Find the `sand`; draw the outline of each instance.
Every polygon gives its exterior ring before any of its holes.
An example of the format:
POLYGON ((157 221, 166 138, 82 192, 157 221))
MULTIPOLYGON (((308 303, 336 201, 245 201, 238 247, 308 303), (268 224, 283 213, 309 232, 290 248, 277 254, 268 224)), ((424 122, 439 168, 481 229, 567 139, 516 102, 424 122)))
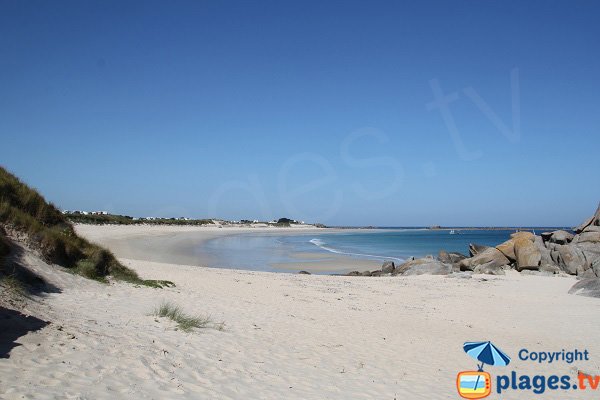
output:
MULTIPOLYGON (((120 283, 105 285, 74 276, 42 263, 30 251, 25 251, 23 260, 62 291, 29 300, 26 311, 51 323, 18 339, 8 358, 0 360, 0 398, 5 399, 177 399, 456 399, 455 379, 458 371, 475 369, 475 362, 461 350, 464 341, 491 340, 514 358, 510 366, 485 368, 494 375, 515 371, 519 374, 574 375, 578 369, 599 375, 600 347, 598 336, 599 300, 566 294, 575 279, 568 277, 540 277, 511 273, 505 276, 474 276, 473 280, 432 276, 375 278, 303 275, 219 269, 128 259, 121 260, 145 278, 173 280, 175 288, 155 289, 120 283), (181 305, 187 312, 210 316, 214 322, 224 322, 224 330, 209 328, 186 333, 167 320, 150 315, 163 300, 181 305), (568 363, 542 364, 518 360, 517 354, 521 348, 538 351, 589 350, 591 361, 568 363)), ((597 398, 597 392, 569 391, 547 392, 539 398, 597 398)), ((78 230, 93 241, 106 233, 94 227, 78 230)), ((507 391, 502 398, 519 399, 535 397, 531 392, 507 391)), ((143 227, 131 234, 146 235, 143 227)), ((121 239, 128 236, 121 230, 115 229, 121 239)), ((154 236, 160 229, 151 229, 147 232, 154 236)))
MULTIPOLYGON (((201 242, 228 235, 249 235, 253 234, 268 235, 273 234, 278 235, 319 234, 358 231, 354 229, 344 229, 316 228, 310 225, 296 225, 288 228, 255 226, 251 228, 207 226, 196 227, 186 226, 150 226, 140 225, 118 226, 99 226, 79 224, 75 226, 77 232, 92 241, 109 248, 119 257, 132 259, 175 264, 204 266, 215 265, 222 267, 236 267, 223 264, 217 260, 212 259, 210 255, 200 253, 196 250, 201 242)), ((306 270, 315 273, 327 272, 334 273, 345 273, 356 270, 361 271, 379 269, 383 261, 355 258, 328 252, 289 254, 298 261, 270 264, 269 267, 284 272, 295 272, 306 270)))

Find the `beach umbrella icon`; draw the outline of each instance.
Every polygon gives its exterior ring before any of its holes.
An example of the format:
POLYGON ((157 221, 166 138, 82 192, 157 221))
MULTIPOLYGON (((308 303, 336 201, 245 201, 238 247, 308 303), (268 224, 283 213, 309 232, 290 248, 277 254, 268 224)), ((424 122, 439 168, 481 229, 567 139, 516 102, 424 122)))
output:
POLYGON ((479 371, 483 371, 484 364, 496 366, 507 366, 511 361, 510 357, 489 341, 483 342, 468 342, 464 343, 463 348, 466 353, 477 360, 482 363, 478 367, 479 371))

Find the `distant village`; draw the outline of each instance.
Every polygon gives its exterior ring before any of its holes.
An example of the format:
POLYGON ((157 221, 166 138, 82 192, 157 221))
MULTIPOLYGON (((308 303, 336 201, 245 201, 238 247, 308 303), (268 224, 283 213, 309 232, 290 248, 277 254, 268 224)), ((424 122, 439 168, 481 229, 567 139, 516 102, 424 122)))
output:
POLYGON ((261 221, 257 219, 249 220, 250 219, 234 220, 212 219, 196 219, 185 217, 173 217, 169 218, 161 217, 135 217, 112 214, 106 211, 63 210, 62 213, 68 218, 74 222, 91 223, 107 223, 124 224, 143 223, 147 222, 154 223, 179 223, 183 224, 187 223, 192 224, 240 225, 269 225, 278 226, 294 224, 295 225, 305 225, 305 222, 287 218, 281 218, 268 221, 261 221))

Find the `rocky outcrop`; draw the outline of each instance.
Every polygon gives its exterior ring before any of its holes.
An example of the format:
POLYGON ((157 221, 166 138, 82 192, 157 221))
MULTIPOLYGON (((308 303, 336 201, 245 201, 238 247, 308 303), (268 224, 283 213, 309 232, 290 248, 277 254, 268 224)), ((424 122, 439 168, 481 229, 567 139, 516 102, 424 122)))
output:
POLYGON ((488 247, 483 251, 470 258, 465 259, 459 262, 458 265, 461 271, 473 271, 478 266, 482 265, 487 264, 488 268, 502 267, 510 264, 510 260, 500 251, 493 247, 488 247))

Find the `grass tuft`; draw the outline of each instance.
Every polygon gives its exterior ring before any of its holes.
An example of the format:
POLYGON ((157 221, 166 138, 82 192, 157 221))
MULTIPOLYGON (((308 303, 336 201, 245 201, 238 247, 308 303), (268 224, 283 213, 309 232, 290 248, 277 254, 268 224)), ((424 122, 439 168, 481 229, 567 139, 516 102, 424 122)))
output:
POLYGON ((211 326, 212 322, 211 317, 194 316, 185 314, 180 306, 174 304, 169 302, 163 302, 155 309, 154 314, 155 316, 168 318, 177 323, 179 329, 188 332, 195 328, 206 328, 211 326))

